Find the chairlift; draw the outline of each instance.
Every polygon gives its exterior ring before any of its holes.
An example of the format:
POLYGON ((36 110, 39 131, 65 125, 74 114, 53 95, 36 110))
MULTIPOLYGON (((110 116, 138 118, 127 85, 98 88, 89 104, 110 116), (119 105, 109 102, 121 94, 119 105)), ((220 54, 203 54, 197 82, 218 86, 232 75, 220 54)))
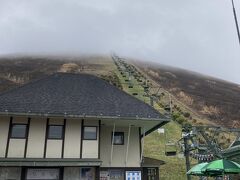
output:
POLYGON ((176 156, 177 152, 177 148, 176 143, 169 141, 165 144, 165 155, 168 156, 176 156))
POLYGON ((149 86, 144 86, 144 92, 148 92, 149 88, 149 86))
POLYGON ((171 110, 171 109, 169 105, 165 105, 164 108, 164 110, 170 112, 171 110))

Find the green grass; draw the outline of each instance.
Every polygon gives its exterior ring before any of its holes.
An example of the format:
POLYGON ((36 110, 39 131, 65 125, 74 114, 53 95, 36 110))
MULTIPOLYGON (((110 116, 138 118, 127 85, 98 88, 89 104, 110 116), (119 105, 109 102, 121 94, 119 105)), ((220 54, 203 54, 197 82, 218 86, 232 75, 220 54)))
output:
MULTIPOLYGON (((177 142, 181 137, 181 129, 180 125, 172 121, 167 124, 163 127, 165 130, 165 134, 159 134, 158 132, 154 132, 144 138, 144 156, 149 157, 150 157, 162 160, 166 162, 166 164, 161 166, 160 169, 160 178, 163 179, 169 180, 169 179, 173 180, 177 179, 178 180, 182 180, 186 179, 185 159, 180 157, 176 156, 169 157, 165 155, 165 146, 166 142, 170 141, 177 142)), ((133 88, 129 88, 129 83, 124 80, 129 78, 127 77, 129 76, 123 77, 120 73, 116 68, 116 73, 122 85, 124 91, 132 95, 132 93, 139 93, 135 97, 149 104, 151 100, 147 97, 143 96, 144 92, 144 88, 133 78, 132 77, 131 84, 133 84, 133 88)), ((161 112, 163 112, 163 109, 161 108, 156 104, 154 104, 154 108, 160 111, 161 112)))

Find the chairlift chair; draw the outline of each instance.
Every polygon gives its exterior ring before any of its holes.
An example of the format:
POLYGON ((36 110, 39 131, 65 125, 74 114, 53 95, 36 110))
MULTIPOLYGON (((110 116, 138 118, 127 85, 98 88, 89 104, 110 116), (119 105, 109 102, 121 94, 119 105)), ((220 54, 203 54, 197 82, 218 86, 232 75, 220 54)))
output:
POLYGON ((171 110, 171 109, 169 105, 165 105, 164 110, 170 112, 171 110))
POLYGON ((177 148, 176 143, 170 141, 166 143, 165 144, 165 155, 168 156, 176 156, 177 152, 177 148))
POLYGON ((149 88, 149 86, 144 86, 144 92, 148 92, 149 88))

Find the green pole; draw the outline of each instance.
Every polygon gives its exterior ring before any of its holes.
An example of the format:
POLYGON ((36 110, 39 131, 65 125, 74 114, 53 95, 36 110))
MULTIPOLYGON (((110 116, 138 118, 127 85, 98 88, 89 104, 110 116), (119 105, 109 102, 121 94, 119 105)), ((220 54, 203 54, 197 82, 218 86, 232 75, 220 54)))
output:
MULTIPOLYGON (((186 163, 186 167, 187 173, 190 169, 190 166, 189 153, 188 138, 189 135, 188 134, 183 136, 185 137, 183 138, 184 140, 184 145, 185 151, 184 152, 186 163)), ((189 175, 187 175, 187 180, 191 180, 191 176, 189 175)))

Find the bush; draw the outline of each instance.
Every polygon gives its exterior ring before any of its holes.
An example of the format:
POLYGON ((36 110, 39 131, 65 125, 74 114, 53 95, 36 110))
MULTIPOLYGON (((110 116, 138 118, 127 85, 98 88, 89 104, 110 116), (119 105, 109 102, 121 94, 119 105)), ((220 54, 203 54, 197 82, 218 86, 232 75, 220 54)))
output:
POLYGON ((183 113, 184 117, 189 118, 190 117, 190 113, 189 112, 185 112, 183 113))

